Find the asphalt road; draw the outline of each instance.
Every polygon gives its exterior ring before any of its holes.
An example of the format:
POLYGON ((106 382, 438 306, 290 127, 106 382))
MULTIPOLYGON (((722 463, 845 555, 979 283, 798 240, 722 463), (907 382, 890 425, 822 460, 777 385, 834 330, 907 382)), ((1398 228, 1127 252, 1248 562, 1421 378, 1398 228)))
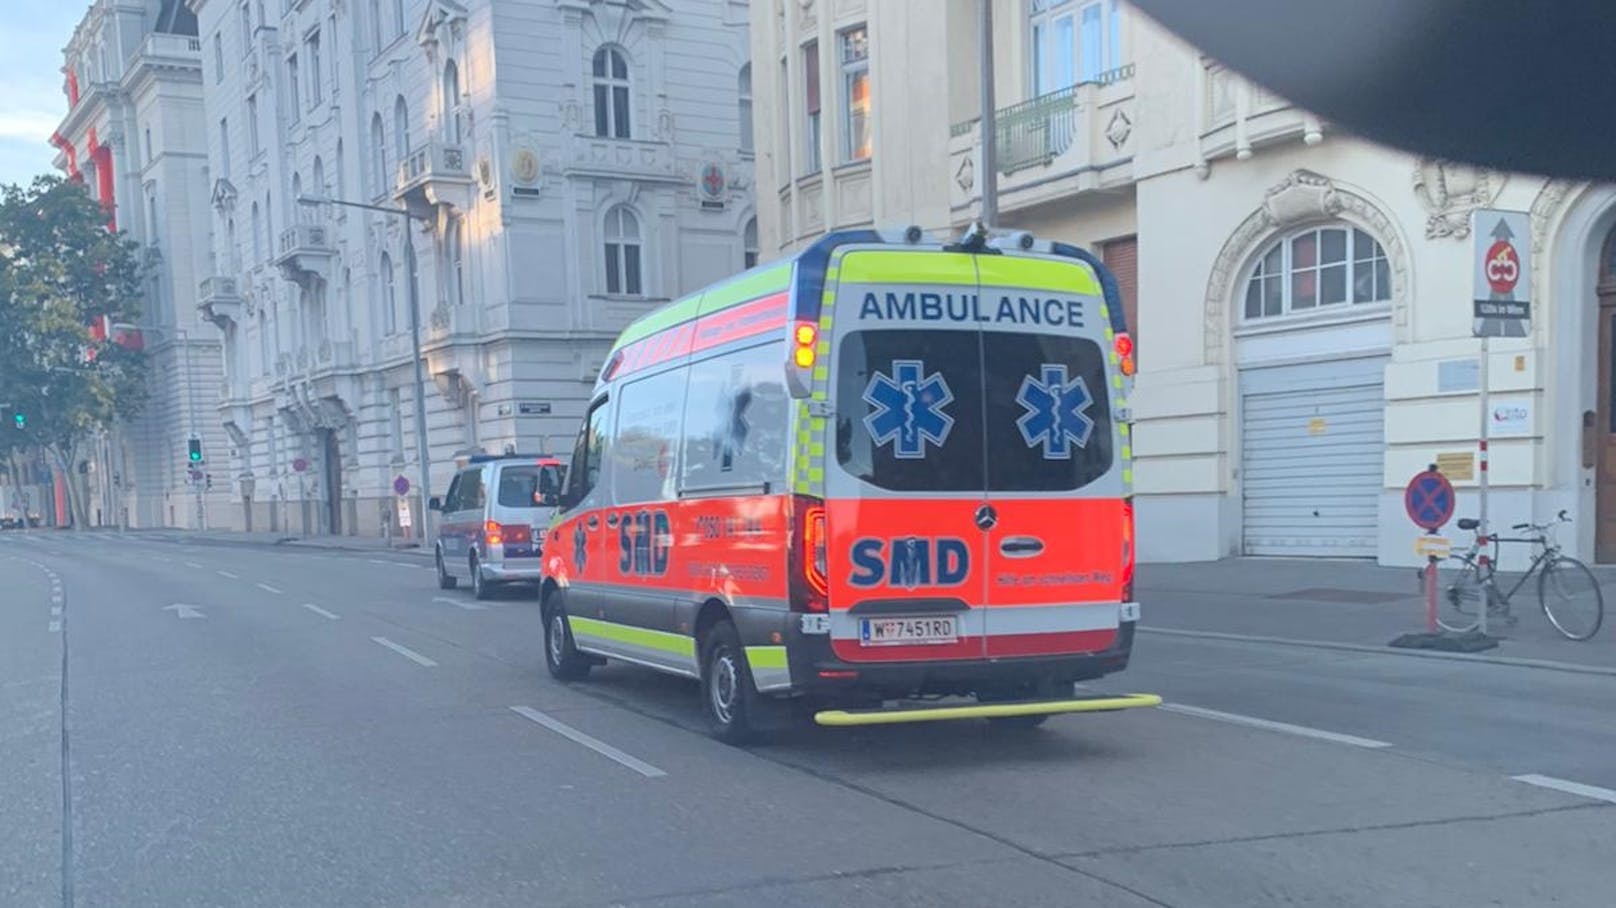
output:
POLYGON ((5 533, 0 550, 0 906, 73 905, 701 906, 952 905, 1147 906, 1609 905, 1616 882, 1616 677, 1142 634, 1132 669, 1097 686, 1163 693, 1164 709, 1057 718, 1039 731, 1010 733, 975 722, 849 730, 808 729, 746 751, 704 737, 693 685, 614 664, 580 685, 561 686, 544 675, 536 603, 521 595, 479 604, 464 592, 438 592, 425 558, 188 544, 133 538, 5 533))

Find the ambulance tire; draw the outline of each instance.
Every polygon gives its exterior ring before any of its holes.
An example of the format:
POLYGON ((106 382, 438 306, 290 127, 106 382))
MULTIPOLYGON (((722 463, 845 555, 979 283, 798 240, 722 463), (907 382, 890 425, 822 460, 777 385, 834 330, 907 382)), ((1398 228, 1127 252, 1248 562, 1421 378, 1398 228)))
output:
POLYGON ((711 735, 724 743, 739 745, 755 742, 759 738, 756 722, 760 701, 739 635, 733 623, 723 619, 712 626, 701 641, 702 665, 701 686, 704 708, 711 735))
POLYGON ((554 679, 566 682, 583 680, 588 674, 593 663, 588 656, 576 649, 564 605, 563 595, 558 591, 551 594, 547 606, 543 611, 545 623, 544 640, 546 668, 554 679))
MULTIPOLYGON (((1008 695, 978 695, 979 702, 985 702, 1041 699, 1055 699, 1059 697, 1070 697, 1072 692, 1070 684, 1062 685, 1049 681, 1039 681, 1028 684, 1008 695)), ((997 727, 1014 730, 1034 729, 1040 727, 1050 718, 1049 714, 989 718, 989 724, 997 727)))

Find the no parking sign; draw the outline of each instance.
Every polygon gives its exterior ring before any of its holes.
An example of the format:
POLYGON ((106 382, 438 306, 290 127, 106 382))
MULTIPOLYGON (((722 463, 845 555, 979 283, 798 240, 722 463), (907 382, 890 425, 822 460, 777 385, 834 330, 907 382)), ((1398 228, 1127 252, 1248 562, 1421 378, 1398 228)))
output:
POLYGON ((1456 504, 1455 492, 1449 480, 1433 466, 1415 475, 1405 488, 1405 510, 1413 523, 1423 529, 1434 533, 1452 518, 1456 504))

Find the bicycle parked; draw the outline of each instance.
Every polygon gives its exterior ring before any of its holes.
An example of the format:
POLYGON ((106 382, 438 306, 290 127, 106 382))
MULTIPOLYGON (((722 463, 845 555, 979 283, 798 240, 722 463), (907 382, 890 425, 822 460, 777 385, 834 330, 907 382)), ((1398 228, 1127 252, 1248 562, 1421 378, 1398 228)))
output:
MULTIPOLYGON (((1552 531, 1557 523, 1571 522, 1563 509, 1553 523, 1519 523, 1511 529, 1529 533, 1523 537, 1477 536, 1469 549, 1449 556, 1458 565, 1444 569, 1438 576, 1442 593, 1436 622, 1445 630, 1459 634, 1477 630, 1481 623, 1480 604, 1486 596, 1488 621, 1513 627, 1518 622, 1510 607, 1511 598, 1536 574, 1540 607, 1554 628, 1567 638, 1580 641, 1591 639, 1602 625, 1604 606, 1599 583, 1590 569, 1581 562, 1564 554, 1552 531), (1497 556, 1502 543, 1527 543, 1539 548, 1529 568, 1506 592, 1497 582, 1497 556), (1488 542, 1494 547, 1490 556, 1481 551, 1488 542)), ((1457 522, 1458 529, 1468 531, 1479 528, 1479 521, 1465 517, 1457 522)))

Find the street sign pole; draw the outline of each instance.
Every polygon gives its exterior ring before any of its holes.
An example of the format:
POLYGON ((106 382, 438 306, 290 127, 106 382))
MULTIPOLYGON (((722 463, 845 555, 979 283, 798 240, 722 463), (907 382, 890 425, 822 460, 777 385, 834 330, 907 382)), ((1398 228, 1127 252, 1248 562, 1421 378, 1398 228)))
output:
MULTIPOLYGON (((1484 334, 1481 339, 1481 351, 1478 372, 1480 404, 1480 413, 1478 473, 1478 534, 1484 541, 1489 532, 1488 513, 1489 489, 1489 433, 1490 429, 1489 376, 1489 339, 1484 334)), ((1491 595, 1484 588, 1483 595, 1484 600, 1479 607, 1480 618, 1479 631, 1484 637, 1488 632, 1487 617, 1491 595)))

